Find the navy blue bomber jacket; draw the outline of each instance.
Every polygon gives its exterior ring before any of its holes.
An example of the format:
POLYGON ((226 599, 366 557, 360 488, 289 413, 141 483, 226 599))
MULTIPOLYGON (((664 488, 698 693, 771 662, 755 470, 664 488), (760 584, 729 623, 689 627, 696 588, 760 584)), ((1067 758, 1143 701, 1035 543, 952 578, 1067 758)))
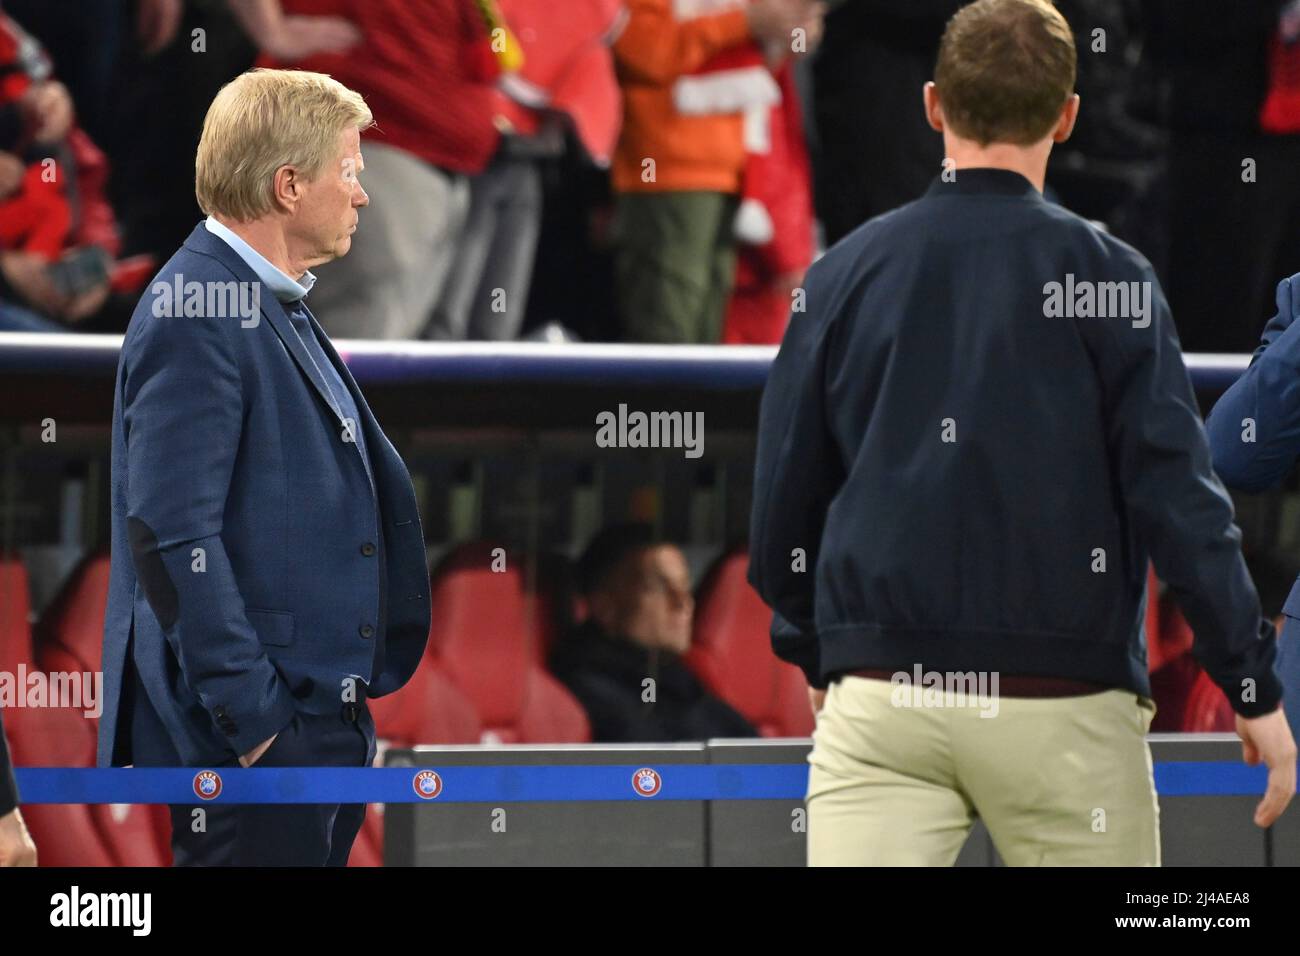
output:
POLYGON ((940 177, 922 199, 867 222, 828 251, 805 277, 806 309, 794 313, 762 396, 750 540, 750 582, 775 612, 772 646, 820 687, 837 673, 863 667, 1022 674, 1089 681, 1150 696, 1142 615, 1149 558, 1173 592, 1196 634, 1193 652, 1241 715, 1258 716, 1276 709, 1283 693, 1274 668, 1276 641, 1243 562, 1230 499, 1212 470, 1206 436, 1169 311, 1150 264, 1132 248, 1048 200, 1024 177, 1005 169, 960 169, 952 182, 940 177))

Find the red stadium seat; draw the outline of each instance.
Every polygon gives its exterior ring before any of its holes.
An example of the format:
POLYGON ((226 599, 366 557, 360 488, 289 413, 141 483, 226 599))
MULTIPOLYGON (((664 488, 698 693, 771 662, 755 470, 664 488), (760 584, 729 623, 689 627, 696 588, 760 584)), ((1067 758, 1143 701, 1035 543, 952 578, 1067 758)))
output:
MULTIPOLYGON (((23 805, 23 814, 38 847, 39 863, 48 866, 170 866, 170 826, 165 807, 148 805, 45 805, 23 805)), ((6 712, 6 727, 11 744, 15 765, 35 767, 94 767, 95 739, 90 723, 72 708, 41 708, 6 712)))
POLYGON ((494 546, 478 541, 455 548, 439 566, 431 581, 432 627, 428 653, 448 677, 472 702, 482 722, 484 740, 508 743, 527 742, 542 743, 585 742, 591 738, 586 714, 566 689, 542 670, 535 647, 535 627, 527 615, 520 559, 510 554, 504 571, 492 571, 494 546))
MULTIPOLYGON (((6 709, 4 719, 14 765, 21 767, 89 767, 94 765, 95 737, 90 724, 80 713, 68 708, 24 708, 6 709)), ((22 807, 23 815, 38 848, 38 860, 42 866, 113 866, 118 860, 98 819, 105 808, 70 804, 29 804, 22 807)))
MULTIPOLYGON (((102 646, 104 617, 107 600, 110 561, 106 553, 90 557, 80 564, 45 613, 35 632, 34 651, 38 666, 47 673, 98 674, 102 672, 102 646)), ((88 724, 92 738, 98 734, 98 718, 79 713, 88 724)))
POLYGON ((29 668, 33 666, 32 645, 30 622, 30 594, 26 568, 17 557, 0 557, 0 669, 15 672, 20 662, 29 668))
POLYGON ((1232 732, 1236 729, 1235 714, 1226 696, 1205 671, 1201 669, 1189 694, 1183 718, 1183 731, 1200 733, 1211 732, 1232 732))
POLYGON ((763 736, 808 736, 815 724, 808 702, 807 683, 799 669, 778 659, 771 651, 769 633, 772 614, 746 580, 748 558, 743 548, 726 554, 710 571, 700 586, 696 607, 692 647, 685 660, 704 684, 748 719, 763 736))
POLYGON ((1145 638, 1148 654, 1148 671, 1153 671, 1158 665, 1154 662, 1154 658, 1158 652, 1159 635, 1159 583, 1155 573, 1154 566, 1149 563, 1148 568, 1144 625, 1145 638))
POLYGON ((482 726, 472 703, 438 668, 433 658, 427 656, 422 659, 410 681, 396 693, 369 701, 369 707, 374 718, 378 738, 404 746, 447 743, 476 743, 481 739, 482 726))
MULTIPOLYGON (((368 702, 375 720, 377 736, 383 745, 408 746, 449 743, 478 743, 482 734, 481 723, 470 700, 438 670, 433 658, 427 656, 422 659, 410 681, 396 693, 368 702)), ((371 804, 349 859, 348 866, 383 866, 383 814, 381 805, 371 804)))
POLYGON ((1190 651, 1193 643, 1193 631, 1170 594, 1166 594, 1159 600, 1158 640, 1149 647, 1149 672, 1153 673, 1169 662, 1178 659, 1190 651))
POLYGON ((95 672, 101 670, 104 622, 111 560, 107 554, 96 554, 81 564, 44 614, 37 636, 37 651, 39 659, 49 669, 71 669, 82 670, 95 672), (50 659, 58 662, 57 668, 47 664, 50 659))
POLYGON ((1223 693, 1188 651, 1162 665, 1151 677, 1152 690, 1157 709, 1151 728, 1152 732, 1232 732, 1235 728, 1235 715, 1223 693))
MULTIPOLYGON (((100 672, 102 664, 102 637, 111 562, 108 553, 99 553, 91 556, 79 566, 45 614, 37 631, 36 653, 40 666, 47 672, 100 672)), ((90 806, 89 812, 119 866, 169 866, 171 861, 169 814, 165 806, 115 804, 90 806)), ((97 734, 98 718, 85 718, 97 734)))
MULTIPOLYGON (((44 866, 158 865, 169 859, 169 852, 158 843, 154 808, 43 804, 22 806, 23 815, 37 845, 39 862, 44 866)), ((82 709, 55 706, 25 707, 6 708, 4 720, 14 764, 21 767, 94 767, 96 738, 95 720, 85 716, 82 709)), ((20 664, 30 673, 37 670, 29 622, 30 601, 25 567, 15 559, 0 560, 0 669, 15 673, 20 664)), ((63 651, 55 657, 59 670, 99 672, 97 658, 89 664, 63 651)), ((102 629, 102 602, 98 628, 102 629)))
POLYGON ((170 843, 171 825, 167 807, 160 805, 104 804, 89 807, 90 814, 110 851, 116 866, 147 866, 151 867, 170 866, 172 861, 170 843))

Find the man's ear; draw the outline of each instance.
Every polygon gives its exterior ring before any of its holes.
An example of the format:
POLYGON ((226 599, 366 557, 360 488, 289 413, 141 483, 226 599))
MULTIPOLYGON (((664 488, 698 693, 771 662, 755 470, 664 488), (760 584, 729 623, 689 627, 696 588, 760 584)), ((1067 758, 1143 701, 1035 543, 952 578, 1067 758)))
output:
POLYGON ((1066 101, 1056 128, 1053 133, 1052 137, 1053 143, 1061 143, 1066 141, 1072 133, 1076 123, 1080 106, 1080 97, 1076 92, 1066 101))
POLYGON ((941 134, 944 130, 944 121, 942 107, 937 88, 932 80, 923 85, 923 104, 927 120, 932 129, 941 134))
POLYGON ((287 209, 292 209, 302 196, 303 177, 301 171, 295 166, 287 164, 276 169, 273 181, 273 198, 277 204, 281 204, 287 209))

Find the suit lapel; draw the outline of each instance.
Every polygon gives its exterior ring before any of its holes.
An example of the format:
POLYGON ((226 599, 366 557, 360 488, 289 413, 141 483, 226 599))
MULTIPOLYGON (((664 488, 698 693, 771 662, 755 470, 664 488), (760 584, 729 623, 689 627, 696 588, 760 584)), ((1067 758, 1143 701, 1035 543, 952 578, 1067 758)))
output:
POLYGON ((261 310, 303 373, 314 387, 320 397, 332 411, 341 429, 345 426, 345 417, 328 387, 323 375, 323 371, 318 368, 289 319, 282 305, 274 296, 269 296, 269 302, 264 301, 261 310))
MULTIPOLYGON (((260 296, 261 312, 274 330, 304 375, 315 389, 321 399, 333 413, 341 430, 345 427, 344 417, 319 370, 306 349, 278 299, 263 284, 260 296)), ((241 281, 261 283, 255 273, 227 243, 207 230, 201 221, 184 244, 193 251, 215 257, 232 270, 241 281)))
MULTIPOLYGON (((324 378, 324 370, 318 368, 280 302, 266 287, 262 284, 261 312, 318 395, 335 416, 341 435, 346 427, 346 419, 324 378)), ((227 243, 211 233, 201 221, 184 244, 193 251, 215 257, 229 268, 242 281, 261 283, 251 268, 227 243)), ((308 320, 328 361, 333 362, 344 384, 352 396, 361 420, 353 425, 370 443, 371 439, 364 431, 368 409, 351 375, 310 311, 306 309, 308 320)), ((349 442, 360 457, 373 492, 376 486, 371 466, 358 441, 349 442)))

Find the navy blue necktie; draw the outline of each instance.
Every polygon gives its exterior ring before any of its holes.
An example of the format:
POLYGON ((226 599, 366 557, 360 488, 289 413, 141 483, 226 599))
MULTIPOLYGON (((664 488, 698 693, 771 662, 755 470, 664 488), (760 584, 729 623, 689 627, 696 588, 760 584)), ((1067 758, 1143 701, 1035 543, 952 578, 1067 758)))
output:
POLYGON ((341 381, 325 354, 312 328, 305 305, 305 299, 300 299, 294 302, 284 304, 285 310, 303 345, 316 365, 327 388, 331 395, 331 404, 341 415, 340 394, 343 390, 341 381))

